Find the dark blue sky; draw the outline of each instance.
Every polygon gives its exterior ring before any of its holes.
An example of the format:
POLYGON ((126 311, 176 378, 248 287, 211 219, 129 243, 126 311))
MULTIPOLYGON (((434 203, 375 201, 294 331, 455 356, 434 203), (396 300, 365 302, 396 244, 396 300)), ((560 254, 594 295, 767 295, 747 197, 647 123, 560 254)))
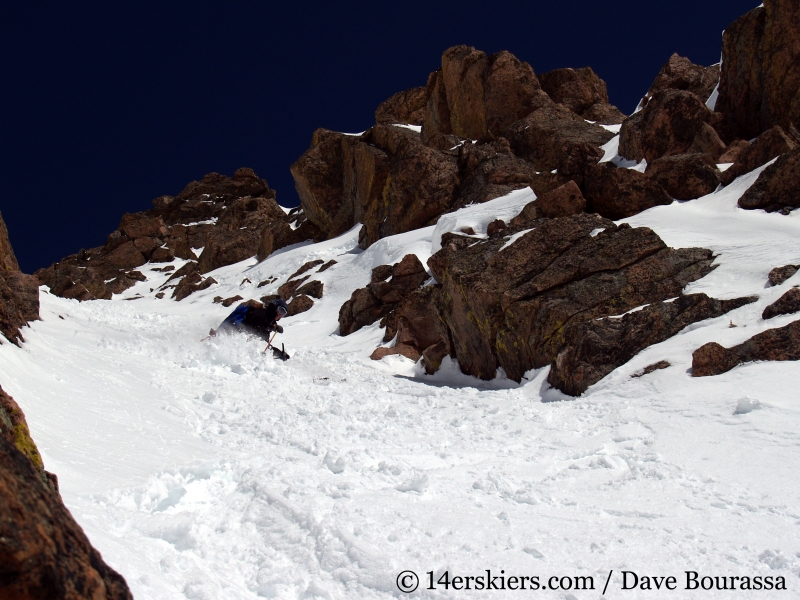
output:
POLYGON ((428 73, 438 67, 443 49, 465 43, 490 53, 506 49, 531 64, 537 73, 561 67, 591 66, 608 84, 610 100, 630 113, 670 54, 677 52, 705 66, 719 61, 722 30, 737 17, 760 4, 757 0, 674 0, 670 3, 581 1, 397 2, 280 3, 242 0, 220 2, 172 0, 168 2, 6 2, 0 12, 0 171, 2 182, 0 205, 22 270, 32 272, 82 248, 101 245, 125 212, 146 210, 155 196, 178 193, 187 183, 213 170, 229 175, 240 166, 250 166, 277 191, 279 202, 289 207, 299 203, 288 167, 306 148, 316 127, 353 132, 371 127, 376 105, 397 91, 425 83, 428 73))

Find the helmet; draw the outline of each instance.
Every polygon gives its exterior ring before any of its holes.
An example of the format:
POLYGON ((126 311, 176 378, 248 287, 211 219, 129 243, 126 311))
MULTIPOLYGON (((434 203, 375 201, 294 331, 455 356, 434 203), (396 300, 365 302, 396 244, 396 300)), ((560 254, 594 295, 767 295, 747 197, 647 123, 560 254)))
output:
POLYGON ((285 316, 288 312, 288 306, 285 301, 279 298, 274 299, 270 302, 276 307, 276 314, 281 317, 285 316))

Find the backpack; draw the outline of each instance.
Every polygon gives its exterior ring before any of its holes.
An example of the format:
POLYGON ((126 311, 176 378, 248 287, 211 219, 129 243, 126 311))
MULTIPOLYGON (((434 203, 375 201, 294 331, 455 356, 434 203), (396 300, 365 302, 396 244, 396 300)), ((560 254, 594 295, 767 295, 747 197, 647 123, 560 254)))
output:
POLYGON ((223 324, 226 324, 234 326, 238 326, 244 321, 245 317, 250 310, 250 306, 246 303, 242 303, 224 320, 223 324))

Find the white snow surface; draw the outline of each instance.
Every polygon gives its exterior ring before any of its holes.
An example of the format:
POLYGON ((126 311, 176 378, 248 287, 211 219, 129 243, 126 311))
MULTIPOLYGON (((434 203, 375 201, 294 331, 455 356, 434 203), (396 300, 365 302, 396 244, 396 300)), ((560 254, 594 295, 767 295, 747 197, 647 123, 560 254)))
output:
POLYGON ((688 328, 673 338, 648 348, 574 400, 547 386, 547 368, 528 373, 521 386, 503 377, 484 383, 461 374, 456 363, 446 359, 440 372, 429 378, 407 359, 394 355, 376 363, 367 358, 384 334, 376 324, 346 337, 337 336, 337 311, 353 290, 366 284, 375 265, 395 262, 411 251, 425 262, 444 233, 469 225, 478 230, 494 218, 506 218, 533 198, 531 190, 442 217, 438 226, 380 240, 364 252, 357 248, 358 226, 335 240, 284 248, 258 264, 254 258, 211 273, 219 283, 180 302, 153 297, 167 275, 142 267, 148 278, 113 301, 78 302, 55 297, 42 288, 41 319, 26 329, 24 346, 0 345, 0 383, 22 406, 48 469, 59 475, 63 499, 108 563, 124 574, 137 599, 398 598, 396 576, 413 569, 422 580, 414 598, 497 598, 500 591, 427 590, 427 572, 473 577, 491 569, 494 575, 594 577, 594 590, 548 591, 540 598, 597 599, 612 568, 607 598, 739 598, 747 592, 683 591, 684 574, 785 577, 789 592, 760 591, 758 598, 795 598, 800 587, 800 410, 798 362, 746 364, 718 377, 691 378, 691 351, 711 340, 729 346, 797 318, 789 315, 763 322, 760 311, 800 280, 800 274, 774 289, 765 286, 767 272, 774 266, 800 262, 800 217, 739 210, 735 201, 755 179, 757 171, 702 199, 654 208, 625 221, 652 228, 672 247, 701 246, 715 251, 719 268, 688 288, 722 298, 758 294, 758 302, 688 328), (310 275, 324 283, 325 295, 307 312, 285 320, 284 342, 292 360, 281 363, 262 353, 264 342, 238 335, 199 341, 231 311, 211 302, 213 297, 270 295, 297 267, 312 259, 338 260, 331 269, 310 275), (620 590, 622 569, 645 575, 676 575, 681 588, 671 593, 620 590), (635 379, 630 376, 661 359, 672 366, 635 379), (255 286, 271 275, 279 280, 260 289, 255 286))
POLYGON ((480 204, 471 205, 440 217, 432 232, 431 255, 441 249, 441 238, 444 233, 453 232, 460 232, 461 229, 469 227, 475 232, 474 237, 486 239, 488 226, 493 220, 500 219, 507 222, 519 213, 525 205, 535 200, 536 196, 530 186, 514 191, 502 197, 480 204))

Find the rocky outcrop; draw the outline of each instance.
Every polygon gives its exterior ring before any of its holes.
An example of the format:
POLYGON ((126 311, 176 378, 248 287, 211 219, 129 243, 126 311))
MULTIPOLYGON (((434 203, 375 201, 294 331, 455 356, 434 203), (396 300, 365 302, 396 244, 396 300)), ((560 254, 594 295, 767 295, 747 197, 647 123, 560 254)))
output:
POLYGON ((7 271, 19 271, 19 266, 11 245, 7 228, 1 213, 0 214, 0 272, 7 271))
POLYGON ((481 203, 507 194, 514 190, 529 186, 538 194, 549 190, 558 185, 562 178, 555 174, 538 172, 533 164, 516 156, 505 138, 477 143, 466 141, 458 148, 458 175, 460 182, 453 208, 473 204, 481 203))
POLYGON ((673 200, 653 178, 632 169, 618 168, 610 162, 592 165, 586 170, 584 183, 582 190, 587 202, 588 209, 610 219, 619 219, 628 217, 658 205, 670 204, 673 200))
POLYGON ((30 322, 39 319, 39 285, 37 280, 34 276, 25 274, 19 271, 0 271, 0 331, 6 339, 17 344, 25 340, 20 329, 30 322))
POLYGON ((757 209, 762 209, 768 212, 780 211, 785 214, 796 208, 800 207, 800 188, 797 184, 800 179, 800 147, 782 156, 762 171, 755 183, 741 196, 738 202, 739 207, 750 210, 757 209))
POLYGON ((721 182, 727 185, 739 176, 749 172, 765 164, 775 158, 796 148, 799 142, 792 137, 786 134, 780 126, 776 126, 759 135, 751 144, 744 145, 737 155, 734 164, 721 175, 721 182))
POLYGON ((28 322, 39 319, 39 296, 38 281, 35 277, 21 272, 12 248, 4 221, 0 213, 0 333, 13 343, 18 344, 25 340, 20 329, 25 326, 28 322))
POLYGON ((565 107, 555 104, 550 104, 535 111, 512 125, 505 134, 516 155, 532 163, 537 171, 548 171, 557 170, 559 174, 572 179, 581 180, 583 172, 588 165, 596 164, 604 154, 600 147, 614 137, 613 133, 596 124, 589 123, 565 107))
POLYGON ((286 223, 286 214, 273 198, 254 198, 250 196, 234 200, 220 216, 215 226, 206 234, 206 245, 198 260, 200 273, 206 273, 222 266, 233 264, 251 257, 257 254, 261 245, 263 231, 273 223, 286 223))
MULTIPOLYGON (((515 220, 484 241, 449 232, 442 237, 442 249, 427 261, 437 283, 411 291, 385 318, 385 342, 393 338, 405 356, 420 356, 427 372, 434 372, 447 354, 457 359, 464 373, 491 380, 500 366, 516 382, 530 369, 551 365, 552 384, 568 393, 578 394, 652 343, 668 338, 692 322, 717 316, 753 300, 718 301, 702 295, 681 296, 684 286, 710 272, 713 258, 710 251, 701 249, 669 249, 650 229, 618 225, 597 215, 580 214, 552 219, 515 220), (523 233, 509 246, 510 235, 523 233)), ((382 313, 376 297, 368 295, 370 288, 362 288, 340 312, 340 331, 343 335, 356 328, 341 326, 354 321, 353 316, 370 314, 362 323, 375 322, 382 313)))
POLYGON ((485 379, 494 377, 496 369, 502 365, 509 377, 518 381, 527 370, 550 364, 563 349, 567 327, 583 321, 623 313, 639 306, 677 296, 685 285, 710 271, 711 252, 699 249, 671 250, 650 230, 617 225, 596 215, 579 215, 558 219, 535 221, 535 228, 501 251, 506 241, 504 234, 477 245, 470 239, 450 234, 443 237, 442 250, 429 259, 432 274, 442 285, 441 315, 449 330, 453 348, 464 372, 485 379))
POLYGON ((781 284, 793 276, 800 270, 800 265, 787 265, 773 268, 768 275, 768 280, 771 286, 776 286, 781 284))
POLYGON ((394 265, 381 265, 373 269, 371 282, 368 286, 354 291, 350 299, 341 306, 339 314, 339 334, 345 336, 388 316, 396 309, 401 301, 428 279, 427 271, 415 254, 410 254, 394 265))
POLYGON ((722 69, 716 110, 723 115, 726 133, 730 139, 751 139, 778 124, 787 132, 800 124, 800 6, 796 0, 765 0, 764 4, 739 18, 726 29, 723 35, 722 69))
POLYGON ((287 316, 290 317, 307 311, 311 309, 314 303, 314 301, 307 295, 299 292, 288 304, 288 311, 287 316))
MULTIPOLYGON (((81 300, 106 299, 123 292, 144 277, 133 270, 149 262, 170 262, 177 258, 194 260, 198 258, 192 249, 205 248, 198 263, 201 274, 217 268, 243 260, 259 253, 264 247, 265 230, 290 230, 288 235, 276 235, 271 238, 269 252, 288 244, 298 242, 305 233, 311 238, 321 236, 310 227, 300 225, 306 219, 301 211, 295 211, 291 218, 275 203, 275 192, 249 168, 240 168, 230 178, 213 172, 188 185, 176 196, 161 196, 153 200, 153 208, 144 212, 124 215, 117 230, 110 234, 104 246, 82 251, 35 273, 36 277, 56 295, 81 300)), ((196 282, 188 282, 184 287, 189 290, 196 282)))
POLYGON ((29 600, 49 598, 113 600, 132 599, 124 578, 107 565, 64 505, 58 492, 56 476, 44 471, 41 457, 31 437, 23 414, 16 402, 0 388, 0 597, 12 599, 29 600))
POLYGON ((758 298, 744 298, 733 300, 718 300, 710 298, 704 294, 680 295, 677 299, 650 304, 642 309, 625 315, 620 318, 611 317, 583 322, 566 330, 564 348, 557 356, 548 375, 548 382, 553 386, 570 395, 578 395, 619 366, 625 363, 646 347, 670 338, 692 323, 719 316, 754 301, 758 298))
POLYGON ((510 225, 513 226, 540 218, 554 218, 570 216, 586 212, 586 201, 583 196, 580 189, 574 181, 571 180, 565 184, 547 193, 526 205, 517 217, 511 220, 510 225))
POLYGON ((694 351, 692 358, 692 377, 699 377, 710 376, 724 373, 743 363, 757 361, 777 361, 800 360, 800 319, 784 327, 768 330, 754 336, 743 343, 731 348, 726 348, 715 342, 708 343, 694 351))
POLYGON ((323 130, 315 132, 311 148, 293 164, 291 169, 305 214, 327 237, 336 237, 359 222, 364 224, 359 240, 360 245, 365 248, 380 238, 425 226, 455 206, 458 183, 458 170, 456 152, 445 153, 422 143, 419 134, 406 128, 377 125, 360 136, 349 136, 323 130))
POLYGON ((641 103, 642 107, 646 106, 649 101, 657 92, 667 89, 685 90, 692 93, 705 103, 718 85, 720 77, 720 64, 705 67, 692 63, 689 59, 674 53, 663 67, 662 67, 641 103))
POLYGON ((762 313, 762 318, 766 320, 782 315, 795 313, 800 311, 800 288, 793 287, 783 294, 778 300, 766 307, 762 313))
POLYGON ((431 90, 431 86, 422 86, 397 93, 379 105, 375 112, 375 122, 379 124, 408 124, 421 126, 424 121, 431 90))
POLYGON ((649 163, 660 157, 688 153, 708 153, 715 159, 723 152, 725 145, 709 123, 712 119, 712 113, 701 99, 694 94, 685 90, 665 89, 655 93, 642 110, 627 118, 621 127, 619 153, 627 159, 639 161, 645 159, 649 163))
POLYGON ((606 83, 589 67, 577 69, 564 68, 540 74, 538 78, 542 88, 550 97, 553 101, 566 107, 573 112, 587 120, 595 121, 605 124, 621 124, 625 117, 618 109, 608 103, 608 96, 606 83))
POLYGON ((647 166, 646 175, 661 186, 669 195, 678 200, 686 200, 695 199, 713 192, 719 187, 721 175, 714 160, 709 154, 683 154, 664 157, 655 160, 647 166))
POLYGON ((476 140, 491 134, 496 136, 502 134, 510 125, 534 110, 552 101, 542 89, 531 66, 519 60, 509 52, 503 51, 487 57, 485 53, 468 46, 456 46, 444 51, 442 58, 442 69, 433 73, 429 82, 431 92, 423 128, 423 138, 427 141, 438 135, 453 135, 467 139, 476 140))

